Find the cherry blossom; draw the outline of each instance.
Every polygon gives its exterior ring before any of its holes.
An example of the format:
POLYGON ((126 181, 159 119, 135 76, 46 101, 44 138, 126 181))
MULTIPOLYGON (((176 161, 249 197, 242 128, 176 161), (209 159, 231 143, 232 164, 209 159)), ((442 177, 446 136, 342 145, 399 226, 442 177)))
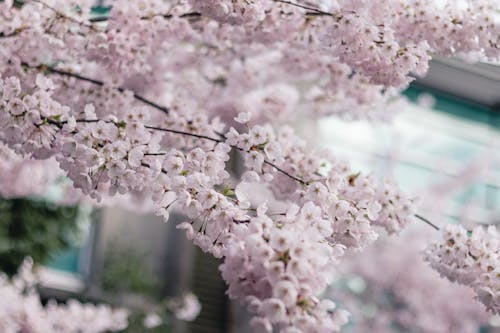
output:
MULTIPOLYGON (((335 115, 350 119, 388 120, 406 104, 399 94, 416 75, 426 74, 431 53, 460 56, 469 60, 499 60, 500 22, 490 14, 499 6, 493 1, 482 0, 460 6, 450 0, 439 6, 432 1, 292 1, 278 0, 218 1, 190 0, 171 2, 156 0, 144 2, 114 1, 108 14, 97 18, 91 10, 94 1, 31 0, 19 5, 7 0, 0 4, 0 141, 5 150, 24 163, 58 163, 56 174, 65 174, 80 195, 104 203, 110 198, 142 199, 167 222, 173 208, 183 212, 187 220, 178 226, 195 245, 224 261, 220 268, 228 287, 228 295, 245 303, 254 314, 250 324, 263 332, 337 332, 348 320, 348 312, 320 295, 336 276, 338 263, 344 254, 363 250, 383 233, 396 234, 412 222, 415 213, 414 198, 394 185, 357 172, 331 152, 309 146, 285 123, 293 117, 335 115)), ((466 283, 473 285, 482 301, 495 311, 495 276, 474 270, 466 283)), ((183 316, 188 316, 197 306, 190 305, 183 316)), ((489 230, 492 245, 498 235, 489 230)), ((493 272, 498 270, 498 262, 492 262, 493 272)))
POLYGON ((500 273, 499 269, 500 251, 500 247, 498 231, 493 225, 486 228, 480 227, 476 227, 470 232, 461 226, 457 225, 455 226, 447 226, 442 233, 442 240, 431 244, 427 249, 425 253, 426 259, 432 267, 445 277, 454 282, 472 287, 476 293, 477 299, 486 306, 489 311, 496 314, 500 314, 500 273))
POLYGON ((162 318, 160 315, 161 312, 166 312, 174 315, 178 319, 184 321, 194 321, 201 311, 201 305, 197 297, 191 293, 186 293, 180 297, 168 299, 164 308, 160 308, 155 311, 151 311, 151 308, 146 314, 143 320, 143 326, 147 328, 154 328, 163 324, 167 324, 170 318, 162 318))
POLYGON ((179 306, 174 307, 174 313, 177 318, 184 321, 193 321, 197 317, 201 310, 201 305, 198 299, 194 294, 188 293, 183 296, 179 306))

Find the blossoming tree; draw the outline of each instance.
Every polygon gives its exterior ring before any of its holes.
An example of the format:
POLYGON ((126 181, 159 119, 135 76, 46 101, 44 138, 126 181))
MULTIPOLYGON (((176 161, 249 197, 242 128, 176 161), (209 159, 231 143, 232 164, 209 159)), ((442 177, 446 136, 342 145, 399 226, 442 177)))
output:
MULTIPOLYGON (((283 333, 339 331, 347 321, 348 311, 335 308, 335 303, 318 297, 332 280, 339 260, 345 253, 360 250, 377 239, 379 233, 397 233, 413 221, 416 212, 412 198, 402 193, 396 185, 378 181, 372 176, 354 172, 330 152, 309 147, 284 123, 292 117, 335 115, 349 119, 367 118, 376 121, 386 120, 405 105, 398 95, 413 78, 409 74, 424 75, 432 53, 475 60, 500 60, 500 24, 494 14, 498 9, 498 1, 369 0, 188 0, 112 1, 109 13, 96 17, 93 0, 8 0, 0 3, 0 147, 17 165, 39 160, 37 167, 47 164, 45 179, 53 179, 53 174, 64 172, 81 195, 104 201, 111 196, 131 200, 148 197, 156 213, 168 220, 170 209, 179 208, 188 218, 179 226, 198 247, 224 260, 220 269, 231 297, 244 302, 255 315, 250 323, 260 332, 271 332, 275 326, 283 333), (257 189, 267 189, 268 196, 253 195, 257 189), (234 169, 232 161, 241 159, 242 167, 234 169)), ((459 226, 445 229, 443 243, 430 246, 426 256, 434 268, 448 278, 473 287, 480 301, 493 313, 500 313, 499 237, 496 228, 474 230, 471 234, 459 226)), ((27 189, 1 192, 30 194, 27 189)), ((2 167, 15 172, 7 159, 2 167)))

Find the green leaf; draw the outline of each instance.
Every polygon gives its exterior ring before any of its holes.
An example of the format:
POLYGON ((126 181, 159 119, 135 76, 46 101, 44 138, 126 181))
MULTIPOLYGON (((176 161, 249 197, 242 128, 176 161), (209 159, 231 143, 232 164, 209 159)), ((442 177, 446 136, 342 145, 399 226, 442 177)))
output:
POLYGON ((223 195, 228 196, 234 196, 235 194, 234 190, 231 188, 225 188, 222 193, 223 195))

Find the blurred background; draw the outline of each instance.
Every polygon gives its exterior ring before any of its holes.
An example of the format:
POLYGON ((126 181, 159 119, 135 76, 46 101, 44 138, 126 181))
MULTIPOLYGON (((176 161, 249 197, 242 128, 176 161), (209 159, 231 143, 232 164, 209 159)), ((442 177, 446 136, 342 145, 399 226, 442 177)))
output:
MULTIPOLYGON (((182 220, 182 216, 174 216, 169 223, 162 222, 161 218, 124 208, 94 208, 88 204, 61 207, 52 203, 62 194, 56 186, 48 193, 35 197, 0 200, 0 270, 12 275, 27 254, 43 266, 41 273, 41 289, 43 297, 63 300, 70 296, 89 301, 103 301, 144 311, 161 308, 167 300, 193 291, 202 303, 202 311, 195 321, 187 323, 173 319, 166 324, 149 330, 142 326, 142 317, 138 316, 126 332, 189 332, 198 333, 247 332, 245 311, 225 298, 225 286, 218 272, 219 262, 195 248, 175 227, 182 220)), ((451 222, 461 222, 467 225, 500 224, 500 67, 490 64, 471 65, 458 61, 439 59, 433 60, 428 76, 416 81, 405 93, 411 104, 397 116, 391 125, 344 121, 334 118, 317 121, 302 121, 298 131, 312 142, 331 149, 338 157, 350 161, 354 169, 373 173, 380 178, 395 180, 407 192, 419 200, 419 213, 439 225, 451 222)), ((354 278, 339 282, 339 287, 361 294, 368 278, 354 277, 363 269, 348 267, 354 278)), ((477 332, 499 332, 499 318, 482 318, 484 325, 477 325, 477 332)), ((411 332, 403 325, 391 325, 390 332, 411 332)), ((415 326, 413 332, 442 332, 415 326)), ((373 318, 379 304, 367 312, 373 318)))

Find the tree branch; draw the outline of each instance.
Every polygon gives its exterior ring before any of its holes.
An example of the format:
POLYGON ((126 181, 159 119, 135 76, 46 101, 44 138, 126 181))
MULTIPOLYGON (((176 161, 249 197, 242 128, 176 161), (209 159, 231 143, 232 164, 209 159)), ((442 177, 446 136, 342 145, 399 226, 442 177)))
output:
POLYGON ((417 214, 414 215, 414 216, 427 224, 433 228, 438 231, 440 230, 440 228, 431 222, 427 219, 417 214))
MULTIPOLYGON (((102 86, 105 84, 101 81, 83 76, 79 74, 72 73, 56 69, 52 67, 43 65, 35 66, 36 67, 30 66, 26 63, 22 63, 22 65, 31 68, 35 68, 42 71, 48 71, 59 75, 71 77, 97 85, 102 86)), ((225 140, 214 138, 209 136, 187 132, 178 130, 146 125, 144 127, 149 129, 187 136, 219 143, 223 143, 225 140)), ((308 183, 302 179, 291 174, 279 167, 271 161, 264 160, 264 163, 274 168, 279 172, 295 181, 296 181, 303 185, 308 185, 308 183)), ((157 104, 141 96, 134 93, 134 98, 142 102, 168 114, 169 114, 169 109, 163 106, 157 104)), ((425 218, 415 213, 415 217, 419 219, 435 229, 439 231, 440 228, 425 218)), ((236 146, 232 146, 230 147, 247 153, 250 152, 236 146)), ((81 119, 76 122, 96 122, 99 120, 81 120, 81 119)), ((119 87, 116 89, 122 92, 126 90, 119 87)))
MULTIPOLYGON (((162 17, 166 19, 170 19, 174 17, 193 19, 199 18, 202 16, 201 13, 195 12, 191 12, 179 15, 165 14, 155 14, 147 16, 144 16, 139 19, 143 20, 147 20, 150 19, 154 17, 162 17)), ((91 18, 88 20, 91 22, 104 22, 108 21, 112 17, 108 16, 101 16, 97 17, 91 18)))
POLYGON ((44 7, 49 9, 54 12, 57 16, 64 18, 70 21, 79 25, 87 28, 94 31, 98 30, 92 25, 75 19, 69 16, 68 16, 62 12, 48 4, 40 0, 32 0, 32 2, 38 3, 42 5, 44 7))
MULTIPOLYGON (((209 140, 215 142, 220 143, 224 142, 223 140, 214 138, 208 136, 202 135, 181 131, 170 129, 163 128, 152 126, 144 126, 149 129, 161 131, 189 136, 201 139, 209 140)), ((308 184, 305 181, 295 176, 294 176, 282 169, 272 162, 264 159, 264 163, 274 168, 279 172, 300 183, 304 185, 308 184)), ((232 148, 248 153, 250 152, 236 146, 230 145, 232 148)))
POLYGON ((22 30, 21 28, 16 30, 11 33, 8 34, 4 34, 3 32, 0 32, 0 38, 5 39, 15 37, 19 35, 20 33, 21 32, 25 30, 24 27, 22 30))
MULTIPOLYGON (((145 125, 145 128, 153 130, 166 132, 170 133, 183 135, 193 137, 195 138, 207 140, 219 143, 225 142, 223 140, 214 138, 204 135, 197 134, 188 132, 171 129, 145 125)), ((234 146, 230 146, 234 148, 239 148, 234 146)))
MULTIPOLYGON (((87 77, 79 74, 73 73, 66 71, 60 70, 53 67, 44 65, 32 66, 24 62, 21 64, 26 67, 31 68, 37 69, 41 71, 45 71, 63 76, 70 77, 87 82, 100 86, 104 86, 104 82, 102 81, 87 77)), ((137 100, 158 110, 163 112, 168 115, 170 110, 166 107, 160 105, 134 92, 133 97, 137 100)), ((113 88, 121 92, 127 91, 125 88, 119 87, 115 87, 113 88)))
MULTIPOLYGON (((334 16, 332 13, 329 13, 316 8, 304 5, 299 4, 291 1, 283 0, 272 0, 275 2, 281 3, 296 7, 311 11, 317 15, 334 16)), ((311 15, 311 13, 307 13, 310 15, 311 15)))

